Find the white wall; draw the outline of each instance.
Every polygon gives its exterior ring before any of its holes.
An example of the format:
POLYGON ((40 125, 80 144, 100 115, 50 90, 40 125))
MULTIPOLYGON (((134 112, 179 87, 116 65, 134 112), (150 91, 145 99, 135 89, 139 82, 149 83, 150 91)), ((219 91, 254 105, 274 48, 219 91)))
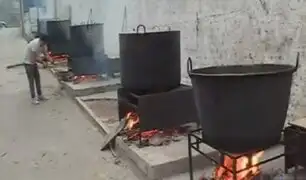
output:
POLYGON ((65 19, 69 18, 69 6, 71 6, 72 24, 75 25, 86 23, 89 21, 92 21, 96 23, 102 23, 103 19, 103 11, 101 10, 102 6, 102 2, 105 0, 89 0, 85 1, 81 0, 55 0, 57 5, 57 17, 61 19, 65 19), (90 15, 91 10, 92 11, 92 15, 90 15))
MULTIPOLYGON (((306 77, 304 54, 304 43, 306 39, 305 35, 300 36, 299 33, 306 34, 305 30, 301 32, 301 24, 306 23, 306 18, 302 20, 300 14, 306 14, 306 4, 305 0, 261 0, 267 4, 262 5, 259 0, 185 0, 138 0, 144 3, 138 3, 137 9, 141 10, 143 17, 142 19, 136 18, 130 25, 135 24, 135 21, 146 24, 149 29, 155 25, 163 27, 170 26, 172 29, 181 31, 182 55, 182 73, 183 81, 189 83, 189 79, 186 72, 186 59, 190 56, 194 61, 195 68, 212 65, 229 64, 244 64, 268 62, 287 63, 294 64, 297 50, 302 50, 301 66, 295 78, 294 84, 292 88, 292 94, 288 117, 288 121, 306 115, 306 95, 304 82, 306 77), (197 12, 199 17, 198 23, 196 16, 197 12)), ((129 15, 135 16, 138 12, 133 12, 130 8, 129 15)), ((134 4, 135 0, 128 1, 134 4)))
MULTIPOLYGON (((186 59, 190 56, 194 61, 195 67, 202 67, 210 65, 256 63, 268 62, 287 63, 294 64, 297 49, 301 49, 306 41, 306 35, 298 36, 301 29, 301 24, 306 23, 306 18, 301 21, 300 14, 306 14, 306 4, 305 0, 208 0, 90 0, 86 1, 76 0, 62 0, 62 8, 71 3, 73 11, 72 15, 73 23, 77 24, 87 20, 90 8, 93 8, 94 21, 100 21, 105 23, 105 49, 107 54, 111 56, 118 56, 119 52, 118 39, 118 33, 122 31, 123 17, 124 7, 127 6, 127 26, 125 31, 131 31, 140 23, 145 24, 149 30, 154 26, 160 26, 163 30, 169 26, 174 30, 181 30, 181 35, 182 73, 183 81, 188 83, 189 79, 186 73, 186 59), (260 4, 265 1, 265 5, 260 4)), ((301 110, 305 110, 306 104, 304 98, 306 94, 304 84, 305 78, 304 53, 302 53, 301 66, 295 78, 295 84, 292 91, 292 100, 290 108, 289 119, 290 120, 296 117, 305 115, 301 110)))

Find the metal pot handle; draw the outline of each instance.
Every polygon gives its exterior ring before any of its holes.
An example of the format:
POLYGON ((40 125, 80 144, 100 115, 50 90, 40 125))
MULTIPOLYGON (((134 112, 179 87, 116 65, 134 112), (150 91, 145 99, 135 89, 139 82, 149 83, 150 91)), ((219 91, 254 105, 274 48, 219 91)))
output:
MULTIPOLYGON (((159 32, 160 30, 161 32, 161 30, 160 26, 155 25, 155 26, 152 27, 152 31, 153 30, 157 28, 159 32)), ((167 27, 168 31, 171 31, 171 27, 169 26, 167 27)))
POLYGON ((187 71, 188 75, 190 75, 192 71, 193 67, 191 58, 189 57, 187 61, 187 71))
POLYGON ((156 25, 155 26, 154 25, 152 29, 154 30, 156 28, 159 30, 157 31, 161 31, 160 27, 156 25))
POLYGON ((136 32, 139 33, 140 26, 141 27, 142 27, 145 34, 146 32, 146 28, 143 24, 139 24, 136 29, 136 32))
POLYGON ((296 64, 294 70, 293 68, 293 72, 296 72, 299 66, 300 56, 300 52, 298 52, 297 55, 296 60, 296 64))

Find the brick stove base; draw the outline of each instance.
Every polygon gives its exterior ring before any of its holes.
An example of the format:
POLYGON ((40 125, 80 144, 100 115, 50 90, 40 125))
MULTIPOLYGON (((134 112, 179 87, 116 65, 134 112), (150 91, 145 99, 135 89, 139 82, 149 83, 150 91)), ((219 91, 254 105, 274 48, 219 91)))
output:
MULTIPOLYGON (((173 142, 166 146, 159 146, 157 147, 151 146, 140 148, 134 144, 130 145, 124 143, 122 139, 117 138, 116 143, 116 149, 119 155, 130 162, 132 164, 141 172, 144 177, 139 179, 154 180, 159 180, 176 175, 187 172, 188 170, 188 154, 186 146, 187 144, 187 137, 178 142, 173 142)), ((211 163, 200 155, 195 153, 192 157, 194 164, 194 169, 201 169, 206 166, 207 166, 211 163)), ((205 145, 201 147, 203 151, 205 151, 212 156, 217 157, 217 152, 205 145)))
MULTIPOLYGON (((128 144, 124 143, 122 139, 118 138, 117 141, 117 146, 116 150, 120 158, 126 159, 131 165, 134 172, 143 180, 185 180, 189 179, 188 166, 187 139, 184 139, 178 142, 173 143, 168 146, 139 148, 135 145, 128 146, 128 144)), ((111 124, 102 122, 106 122, 103 118, 97 116, 98 112, 91 110, 86 103, 86 100, 95 99, 95 100, 102 99, 115 99, 116 92, 102 93, 98 95, 79 98, 77 100, 82 109, 84 109, 96 124, 105 132, 110 132, 111 124)), ((211 166, 211 162, 203 159, 199 154, 193 153, 194 169, 194 176, 197 180, 205 171, 206 177, 211 177, 212 170, 216 167, 211 166)), ((261 166, 263 172, 269 174, 273 173, 276 170, 280 169, 284 172, 284 158, 281 158, 261 166)), ((281 146, 277 146, 265 151, 264 158, 269 158, 275 155, 275 154, 284 152, 284 148, 281 146)), ((207 146, 204 146, 202 150, 209 153, 217 158, 217 152, 207 146)), ((305 172, 301 170, 296 176, 301 179, 306 179, 305 172)), ((284 176, 289 179, 293 179, 293 174, 290 173, 284 176)), ((276 177, 275 179, 281 179, 276 177)))
MULTIPOLYGON (((155 147, 151 146, 140 148, 135 144, 129 144, 124 142, 120 136, 116 140, 116 146, 115 150, 119 158, 125 159, 132 168, 133 172, 142 180, 158 180, 165 179, 168 177, 175 176, 179 174, 188 172, 188 162, 187 141, 187 137, 183 138, 177 142, 173 142, 166 146, 155 147)), ((113 128, 117 126, 117 125, 113 123, 120 123, 117 121, 112 121, 106 119, 113 118, 113 115, 106 117, 101 115, 106 115, 105 113, 101 113, 101 108, 97 108, 93 109, 90 107, 94 101, 91 100, 100 101, 106 101, 110 99, 115 99, 116 93, 112 92, 107 93, 101 93, 98 95, 93 95, 82 97, 76 97, 79 106, 90 116, 91 120, 93 120, 95 125, 101 130, 107 133, 111 132, 113 128)), ((195 168, 201 169, 211 163, 195 152, 193 159, 195 164, 195 168)), ((207 146, 203 146, 202 149, 208 153, 213 156, 217 156, 216 152, 207 146)), ((110 109, 106 110, 110 112, 110 109)))

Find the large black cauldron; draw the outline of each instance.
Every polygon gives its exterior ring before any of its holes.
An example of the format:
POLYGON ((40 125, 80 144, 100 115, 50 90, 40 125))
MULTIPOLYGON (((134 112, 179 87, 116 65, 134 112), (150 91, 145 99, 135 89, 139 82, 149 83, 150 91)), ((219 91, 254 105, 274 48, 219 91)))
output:
POLYGON ((180 84, 181 79, 180 58, 180 31, 173 31, 153 32, 147 33, 145 26, 139 25, 137 28, 137 33, 129 34, 119 34, 120 46, 121 72, 121 83, 124 88, 134 91, 163 91, 178 87, 180 84), (143 27, 145 33, 139 33, 139 28, 143 27))
POLYGON ((40 34, 44 34, 48 35, 49 39, 48 40, 48 49, 54 54, 68 53, 70 49, 69 48, 70 33, 69 29, 72 21, 68 20, 46 19, 42 19, 44 20, 38 20, 38 33, 40 34))
POLYGON ((69 28, 71 24, 70 20, 64 20, 48 19, 38 20, 38 33, 40 33, 48 35, 49 39, 49 42, 56 43, 61 43, 70 39, 70 35, 69 28))
POLYGON ((71 50, 69 54, 72 57, 100 57, 104 56, 104 49, 103 28, 103 24, 97 24, 99 23, 95 24, 90 24, 74 25, 70 27, 71 43, 70 41, 71 50))
POLYGON ((275 64, 266 64, 221 66, 196 69, 192 69, 192 63, 189 57, 187 65, 188 72, 192 82, 195 102, 203 131, 203 138, 205 142, 215 148, 221 149, 233 153, 242 153, 269 147, 278 143, 280 139, 282 130, 285 122, 290 96, 290 92, 293 73, 297 70, 299 59, 299 54, 298 54, 296 66, 275 64))

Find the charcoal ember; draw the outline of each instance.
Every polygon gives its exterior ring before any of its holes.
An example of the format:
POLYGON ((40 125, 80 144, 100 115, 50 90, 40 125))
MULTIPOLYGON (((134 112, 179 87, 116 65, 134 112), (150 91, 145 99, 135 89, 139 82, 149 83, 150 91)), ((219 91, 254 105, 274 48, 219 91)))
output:
POLYGON ((128 139, 127 137, 123 137, 122 139, 124 143, 125 143, 129 146, 133 143, 129 140, 128 139))
POLYGON ((179 135, 174 135, 170 138, 173 140, 171 141, 178 142, 182 140, 183 140, 184 137, 179 135))
POLYGON ((171 142, 171 138, 165 138, 165 139, 162 145, 166 145, 165 146, 170 144, 171 142))
POLYGON ((280 177, 280 179, 285 177, 285 172, 281 169, 272 169, 272 171, 268 173, 270 179, 279 179, 280 177))
POLYGON ((152 136, 149 140, 149 144, 155 146, 159 146, 163 145, 166 140, 166 137, 160 133, 156 133, 156 134, 152 136))
POLYGON ((140 145, 142 145, 139 147, 143 147, 150 146, 149 139, 145 139, 147 140, 142 140, 140 145))

